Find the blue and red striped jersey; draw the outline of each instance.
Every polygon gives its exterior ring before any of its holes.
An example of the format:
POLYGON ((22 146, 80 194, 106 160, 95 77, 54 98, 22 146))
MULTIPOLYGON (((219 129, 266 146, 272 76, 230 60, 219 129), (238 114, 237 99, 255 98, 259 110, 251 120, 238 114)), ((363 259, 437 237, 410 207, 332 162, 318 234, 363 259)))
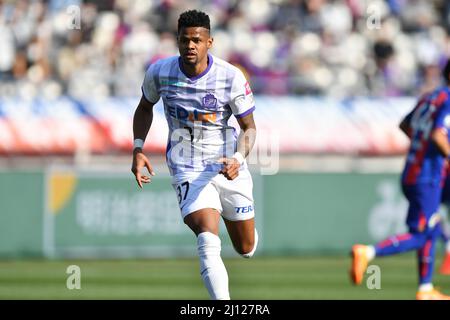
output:
POLYGON ((441 87, 432 92, 421 97, 415 107, 405 118, 405 120, 409 126, 411 142, 405 165, 402 176, 402 184, 409 185, 423 183, 442 183, 446 175, 447 160, 439 151, 437 147, 431 140, 431 133, 435 130, 444 130, 446 134, 449 127, 450 129, 450 89, 447 87, 441 87))

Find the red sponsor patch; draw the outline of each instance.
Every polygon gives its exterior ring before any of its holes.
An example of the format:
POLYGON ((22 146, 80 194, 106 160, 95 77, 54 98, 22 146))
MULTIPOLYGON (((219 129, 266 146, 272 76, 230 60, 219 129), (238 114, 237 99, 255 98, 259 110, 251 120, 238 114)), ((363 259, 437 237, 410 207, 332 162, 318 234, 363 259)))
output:
POLYGON ((252 94, 252 91, 248 82, 246 82, 245 85, 245 94, 247 95, 252 94))

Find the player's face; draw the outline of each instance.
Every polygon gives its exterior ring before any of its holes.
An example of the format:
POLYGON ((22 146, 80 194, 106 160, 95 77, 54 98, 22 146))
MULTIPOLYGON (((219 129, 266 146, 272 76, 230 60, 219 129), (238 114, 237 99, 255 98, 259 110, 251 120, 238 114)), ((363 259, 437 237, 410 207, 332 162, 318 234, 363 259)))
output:
POLYGON ((204 60, 207 54, 207 52, 212 46, 213 39, 210 36, 209 32, 206 28, 200 27, 188 27, 186 28, 181 28, 178 37, 178 46, 180 54, 184 64, 193 66, 196 65, 204 60))

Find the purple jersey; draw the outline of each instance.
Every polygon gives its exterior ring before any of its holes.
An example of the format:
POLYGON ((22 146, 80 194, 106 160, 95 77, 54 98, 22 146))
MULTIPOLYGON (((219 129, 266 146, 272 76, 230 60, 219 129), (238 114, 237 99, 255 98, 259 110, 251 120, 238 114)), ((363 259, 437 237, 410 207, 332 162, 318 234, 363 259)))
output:
POLYGON ((414 109, 405 118, 410 128, 411 143, 402 177, 402 183, 405 185, 411 185, 421 183, 442 183, 442 180, 445 176, 446 160, 439 151, 434 143, 432 143, 430 137, 432 132, 437 129, 444 130, 447 134, 447 130, 450 126, 450 90, 446 87, 442 87, 422 97, 414 109))

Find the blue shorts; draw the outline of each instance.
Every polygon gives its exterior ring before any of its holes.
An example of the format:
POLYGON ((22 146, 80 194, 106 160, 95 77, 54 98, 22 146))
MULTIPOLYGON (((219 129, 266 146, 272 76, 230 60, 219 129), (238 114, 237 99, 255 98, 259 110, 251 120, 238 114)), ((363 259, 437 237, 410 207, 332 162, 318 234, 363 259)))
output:
POLYGON ((442 190, 441 202, 444 204, 448 205, 446 206, 450 205, 450 179, 446 179, 445 182, 444 186, 442 190))
POLYGON ((435 229, 433 228, 439 223, 439 216, 438 211, 441 201, 442 187, 438 184, 433 184, 421 183, 423 184, 407 185, 402 185, 402 190, 409 203, 407 218, 406 222, 409 228, 410 232, 428 232, 435 229))

